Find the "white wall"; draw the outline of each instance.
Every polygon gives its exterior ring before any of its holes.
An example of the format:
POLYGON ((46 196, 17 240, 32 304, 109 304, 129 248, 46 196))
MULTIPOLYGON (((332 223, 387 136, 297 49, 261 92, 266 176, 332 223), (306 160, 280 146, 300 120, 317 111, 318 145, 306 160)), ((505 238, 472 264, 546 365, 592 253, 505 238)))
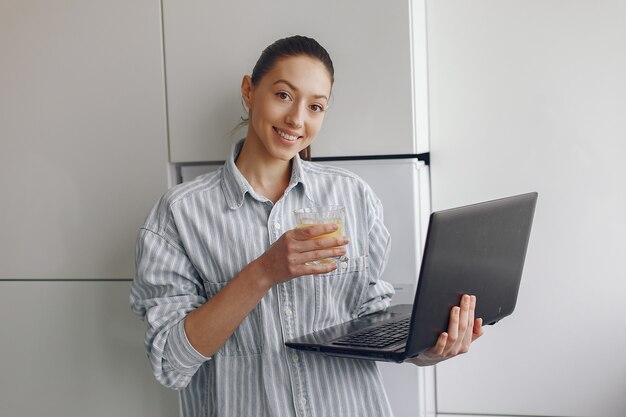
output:
POLYGON ((622 321, 626 278, 624 263, 626 224, 626 115, 626 2, 603 0, 590 1, 441 0, 428 2, 432 200, 433 210, 536 189, 540 194, 516 313, 490 329, 467 356, 437 367, 437 403, 439 413, 564 416, 626 416, 626 361, 623 351, 626 339, 622 321))
POLYGON ((63 282, 49 280, 36 282, 0 281, 0 328, 2 332, 0 339, 0 416, 15 417, 43 416, 50 417, 127 417, 170 417, 178 415, 177 393, 162 387, 152 377, 143 346, 144 324, 131 313, 128 304, 129 282, 93 281, 72 280, 63 282))
POLYGON ((128 297, 134 266, 134 244, 138 229, 151 206, 167 187, 167 143, 159 0, 50 2, 45 0, 3 0, 0 4, 0 398, 0 416, 170 416, 178 414, 177 394, 160 386, 152 377, 143 346, 144 324, 130 313, 128 297))

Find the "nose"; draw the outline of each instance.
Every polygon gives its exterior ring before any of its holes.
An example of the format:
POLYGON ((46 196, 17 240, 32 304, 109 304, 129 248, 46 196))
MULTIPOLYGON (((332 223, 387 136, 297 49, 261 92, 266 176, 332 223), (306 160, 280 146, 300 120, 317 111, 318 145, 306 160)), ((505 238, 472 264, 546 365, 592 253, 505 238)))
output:
POLYGON ((303 117, 304 112, 303 105, 295 104, 291 107, 290 111, 286 114, 285 121, 290 127, 297 129, 302 128, 303 124, 303 117))

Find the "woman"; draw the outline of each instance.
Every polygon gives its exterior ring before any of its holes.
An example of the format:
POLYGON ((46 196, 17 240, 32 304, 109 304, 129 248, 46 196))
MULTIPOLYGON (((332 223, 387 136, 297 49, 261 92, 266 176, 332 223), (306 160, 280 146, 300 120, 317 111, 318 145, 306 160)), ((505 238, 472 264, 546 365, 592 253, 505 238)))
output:
MULTIPOLYGON (((382 222, 382 206, 368 185, 350 172, 301 160, 320 129, 331 97, 334 69, 328 53, 313 39, 297 36, 279 40, 264 50, 252 73, 242 79, 241 93, 249 114, 248 131, 244 140, 236 145, 222 169, 171 189, 154 207, 140 232, 137 249, 137 275, 132 285, 131 301, 134 311, 148 322, 146 346, 156 378, 167 387, 181 389, 184 416, 392 416, 375 362, 303 353, 284 347, 285 340, 388 307, 393 291, 391 285, 379 279, 386 263, 389 249, 389 235, 382 222), (328 224, 296 229, 293 211, 301 207, 338 205, 346 206, 346 236, 312 239, 336 230, 337 226, 328 224), (350 260, 340 268, 335 264, 310 262, 344 254, 350 260)), ((481 321, 474 319, 475 297, 464 296, 460 306, 452 308, 449 331, 441 335, 436 346, 411 362, 428 366, 466 351, 473 340, 482 334, 481 321)))

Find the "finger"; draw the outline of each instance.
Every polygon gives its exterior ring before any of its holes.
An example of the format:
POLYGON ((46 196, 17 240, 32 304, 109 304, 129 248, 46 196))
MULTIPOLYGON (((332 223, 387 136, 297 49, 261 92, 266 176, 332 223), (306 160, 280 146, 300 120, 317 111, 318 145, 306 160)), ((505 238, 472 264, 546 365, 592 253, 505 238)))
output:
POLYGON ((336 269, 337 269, 337 264, 333 262, 329 262, 331 263, 315 264, 310 264, 305 266, 309 269, 309 273, 308 271, 307 275, 316 275, 325 274, 331 272, 336 269))
POLYGON ((484 334, 484 330, 482 326, 483 322, 482 318, 477 318, 479 319, 475 319, 473 331, 472 340, 473 341, 477 339, 484 334))
POLYGON ((465 332, 464 341, 464 351, 470 350, 468 349, 472 341, 473 336, 474 332, 475 312, 476 304, 476 297, 472 295, 470 298, 469 308, 467 322, 467 328, 465 332))
POLYGON ((464 294, 461 299, 460 306, 458 337, 456 346, 458 347, 462 346, 465 341, 466 335, 468 328, 468 323, 471 300, 470 295, 464 294))
POLYGON ((316 250, 305 252, 301 254, 302 263, 308 263, 313 261, 317 261, 330 258, 340 257, 346 254, 348 250, 342 246, 340 247, 334 247, 326 249, 316 250))
POLYGON ((315 224, 310 226, 300 227, 294 229, 294 238, 297 240, 306 240, 313 239, 317 237, 322 236, 326 234, 332 233, 338 230, 339 226, 338 224, 331 223, 327 224, 315 224))
POLYGON ((308 263, 303 263, 292 267, 290 271, 292 276, 297 277, 295 276, 314 275, 325 274, 337 269, 337 265, 333 262, 323 263, 318 264, 308 263))
POLYGON ((445 353, 447 354, 454 346, 456 342, 458 337, 459 323, 460 307, 454 306, 451 310, 449 323, 448 328, 448 334, 446 348, 445 353))
POLYGON ((437 342, 434 348, 435 353, 440 356, 443 356, 445 351, 446 345, 448 341, 448 333, 444 332, 442 332, 439 337, 438 336, 437 342))
MULTIPOLYGON (((298 263, 303 263, 334 256, 340 256, 346 254, 334 255, 328 253, 324 254, 315 253, 309 255, 305 258, 300 258, 300 255, 310 252, 332 249, 345 246, 349 243, 349 239, 344 236, 333 237, 331 238, 308 239, 298 240, 302 238, 302 232, 310 227, 299 229, 294 229, 285 233, 285 247, 289 256, 295 256, 298 263), (297 238, 299 234, 301 238, 297 238)), ((316 226, 310 226, 311 229, 316 226)), ((329 225, 321 225, 325 226, 329 225)))
POLYGON ((317 238, 312 240, 300 241, 300 247, 302 252, 339 247, 347 245, 349 243, 349 239, 344 236, 339 236, 337 237, 317 238))

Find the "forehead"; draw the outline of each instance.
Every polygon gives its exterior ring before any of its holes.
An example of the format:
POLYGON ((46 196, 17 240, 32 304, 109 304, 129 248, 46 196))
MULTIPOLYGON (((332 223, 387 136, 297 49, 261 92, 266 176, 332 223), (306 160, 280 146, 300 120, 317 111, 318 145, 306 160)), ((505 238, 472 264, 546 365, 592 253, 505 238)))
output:
POLYGON ((271 85, 280 80, 284 80, 288 82, 298 89, 304 92, 316 95, 322 94, 328 96, 332 87, 331 82, 331 76, 323 63, 318 59, 302 55, 304 56, 297 56, 281 58, 277 60, 271 70, 266 73, 261 82, 271 85))

